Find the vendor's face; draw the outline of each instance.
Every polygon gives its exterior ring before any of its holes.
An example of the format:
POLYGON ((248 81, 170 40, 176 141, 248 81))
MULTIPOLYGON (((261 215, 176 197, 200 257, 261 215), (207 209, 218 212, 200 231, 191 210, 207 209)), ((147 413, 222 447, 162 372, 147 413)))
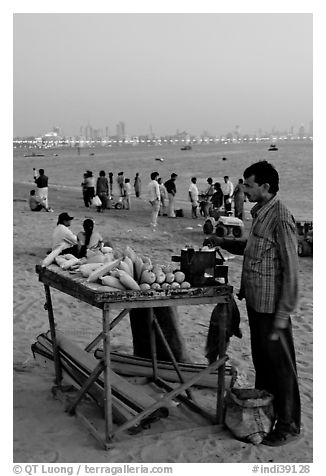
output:
POLYGON ((249 202, 261 202, 265 197, 265 184, 259 185, 259 184, 255 182, 255 176, 253 175, 244 180, 245 195, 248 197, 249 202))
POLYGON ((71 224, 71 220, 64 220, 63 224, 67 227, 69 227, 71 224))

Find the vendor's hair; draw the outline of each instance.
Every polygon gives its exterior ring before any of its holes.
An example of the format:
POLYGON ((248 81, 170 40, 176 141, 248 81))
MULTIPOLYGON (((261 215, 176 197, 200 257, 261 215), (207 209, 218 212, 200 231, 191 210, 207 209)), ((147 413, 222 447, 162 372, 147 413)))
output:
POLYGON ((152 172, 150 176, 153 181, 157 176, 158 178, 159 174, 158 172, 152 172))
POLYGON ((279 175, 277 171, 273 165, 264 160, 253 164, 246 169, 243 174, 245 179, 251 176, 255 176, 255 182, 259 185, 265 184, 269 184, 270 188, 269 189, 269 193, 274 194, 278 193, 279 187, 279 175))
POLYGON ((85 219, 83 223, 83 227, 85 232, 85 247, 87 247, 90 241, 91 236, 93 232, 94 225, 94 221, 91 219, 85 219))
POLYGON ((106 173, 105 175, 105 171, 101 170, 99 173, 99 176, 104 177, 105 177, 106 173))

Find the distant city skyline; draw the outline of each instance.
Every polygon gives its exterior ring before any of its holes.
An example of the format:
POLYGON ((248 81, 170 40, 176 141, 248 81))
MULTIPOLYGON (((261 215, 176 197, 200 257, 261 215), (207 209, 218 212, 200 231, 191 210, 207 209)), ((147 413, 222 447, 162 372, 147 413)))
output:
POLYGON ((163 137, 174 136, 186 133, 190 136, 195 137, 209 136, 214 137, 221 137, 230 134, 241 136, 260 135, 265 133, 294 134, 313 136, 313 119, 307 124, 301 123, 295 126, 291 124, 287 129, 282 129, 275 127, 269 130, 264 130, 260 127, 251 133, 242 129, 240 125, 235 125, 232 130, 222 132, 213 134, 210 131, 204 130, 198 133, 192 134, 182 128, 178 129, 170 134, 161 134, 153 129, 152 127, 140 134, 134 134, 127 129, 127 124, 123 121, 121 121, 115 125, 112 129, 107 126, 96 128, 91 125, 93 124, 82 125, 79 127, 79 131, 73 134, 66 134, 64 130, 59 126, 53 126, 51 129, 38 134, 32 134, 28 136, 13 136, 16 137, 43 137, 46 135, 55 134, 59 136, 70 137, 86 137, 90 138, 101 137, 115 137, 124 138, 148 136, 149 137, 163 137))
POLYGON ((186 131, 192 135, 199 135, 206 131, 212 135, 226 134, 239 125, 243 133, 249 134, 276 129, 284 132, 293 126, 297 129, 303 124, 307 130, 312 117, 312 56, 312 13, 106 13, 27 13, 16 13, 14 19, 13 90, 14 94, 13 123, 14 136, 41 135, 58 125, 66 136, 78 135, 81 127, 91 124, 96 129, 107 129, 115 136, 117 124, 124 123, 127 135, 156 134, 160 136, 173 135, 177 129, 186 131))

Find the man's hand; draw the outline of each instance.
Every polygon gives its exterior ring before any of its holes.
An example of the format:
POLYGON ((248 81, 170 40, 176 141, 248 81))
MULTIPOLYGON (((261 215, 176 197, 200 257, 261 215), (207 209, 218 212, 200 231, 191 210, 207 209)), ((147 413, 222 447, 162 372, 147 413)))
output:
POLYGON ((289 319, 279 318, 275 318, 274 321, 273 330, 269 337, 271 341, 272 340, 278 340, 279 338, 279 331, 288 327, 289 323, 289 319))
POLYGON ((238 299, 239 300, 241 301, 245 297, 242 291, 240 289, 239 293, 236 294, 236 295, 238 299))

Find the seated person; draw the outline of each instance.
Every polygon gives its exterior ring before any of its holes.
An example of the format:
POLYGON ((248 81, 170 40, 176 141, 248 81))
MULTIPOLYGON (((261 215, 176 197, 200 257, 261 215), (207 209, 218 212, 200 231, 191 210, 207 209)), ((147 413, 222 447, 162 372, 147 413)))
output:
POLYGON ((44 210, 49 211, 46 207, 44 202, 40 197, 36 196, 36 193, 34 189, 30 191, 29 204, 31 211, 41 211, 42 209, 46 209, 44 210))
POLYGON ((58 220, 56 228, 54 230, 52 238, 52 250, 57 249, 61 244, 66 244, 67 247, 62 251, 62 254, 72 254, 77 257, 79 253, 77 237, 69 228, 71 224, 72 219, 67 212, 63 212, 58 216, 58 220))
POLYGON ((99 250, 103 245, 103 239, 101 235, 96 231, 94 231, 94 221, 91 219, 84 219, 83 225, 84 231, 80 231, 77 235, 78 244, 79 248, 79 253, 80 257, 86 256, 87 249, 92 251, 99 250))

